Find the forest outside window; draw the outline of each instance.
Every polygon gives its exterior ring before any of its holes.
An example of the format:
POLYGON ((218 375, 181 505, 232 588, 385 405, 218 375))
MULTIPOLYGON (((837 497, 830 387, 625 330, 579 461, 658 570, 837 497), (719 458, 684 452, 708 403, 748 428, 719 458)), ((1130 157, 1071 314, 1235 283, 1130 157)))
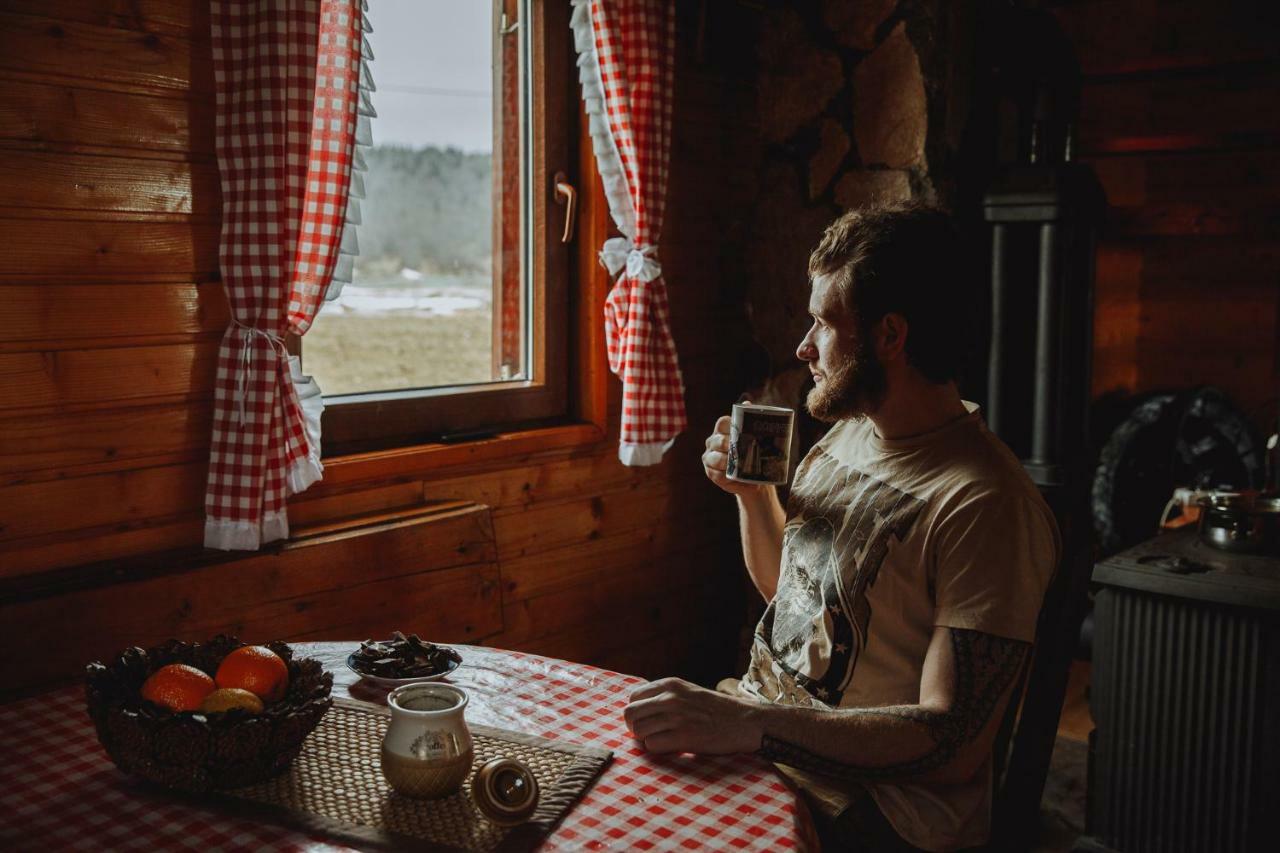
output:
POLYGON ((373 93, 373 148, 367 149, 357 255, 351 283, 325 304, 301 346, 304 371, 314 376, 325 393, 324 455, 435 441, 563 420, 568 413, 569 249, 574 243, 566 226, 567 206, 557 203, 556 184, 572 173, 571 144, 576 138, 567 9, 534 0, 493 0, 493 4, 434 0, 370 0, 373 93))

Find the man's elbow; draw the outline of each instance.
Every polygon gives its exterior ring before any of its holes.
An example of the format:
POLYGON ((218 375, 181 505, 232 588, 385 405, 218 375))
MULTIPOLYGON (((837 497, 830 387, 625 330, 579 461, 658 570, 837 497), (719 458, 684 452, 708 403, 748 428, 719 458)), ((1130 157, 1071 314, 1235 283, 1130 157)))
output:
POLYGON ((936 766, 922 775, 925 781, 947 785, 962 784, 975 778, 983 771, 989 757, 993 742, 985 730, 975 733, 965 724, 963 716, 946 707, 935 708, 937 719, 944 722, 935 728, 935 737, 939 737, 935 756, 941 760, 935 762, 936 766))

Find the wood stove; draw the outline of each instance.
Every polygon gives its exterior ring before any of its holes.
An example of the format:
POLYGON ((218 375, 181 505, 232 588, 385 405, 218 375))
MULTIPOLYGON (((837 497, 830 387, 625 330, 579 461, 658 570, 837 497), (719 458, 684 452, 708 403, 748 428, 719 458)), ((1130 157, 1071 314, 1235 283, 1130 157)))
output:
POLYGON ((1280 558, 1241 555, 1215 549, 1200 541, 1193 529, 1165 534, 1097 564, 1092 578, 1097 585, 1091 706, 1096 727, 1091 740, 1087 836, 1076 849, 1133 853, 1141 851, 1246 851, 1275 849, 1270 837, 1280 794, 1280 558))

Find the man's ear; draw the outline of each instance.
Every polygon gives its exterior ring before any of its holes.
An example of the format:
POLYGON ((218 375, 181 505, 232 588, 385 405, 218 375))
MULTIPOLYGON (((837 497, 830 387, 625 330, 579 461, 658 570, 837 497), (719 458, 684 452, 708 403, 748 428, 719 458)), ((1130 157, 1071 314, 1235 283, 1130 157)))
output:
POLYGON ((887 313, 881 319, 876 328, 876 337, 877 355, 882 363, 886 363, 904 355, 906 342, 909 330, 907 321, 903 315, 896 313, 887 313))

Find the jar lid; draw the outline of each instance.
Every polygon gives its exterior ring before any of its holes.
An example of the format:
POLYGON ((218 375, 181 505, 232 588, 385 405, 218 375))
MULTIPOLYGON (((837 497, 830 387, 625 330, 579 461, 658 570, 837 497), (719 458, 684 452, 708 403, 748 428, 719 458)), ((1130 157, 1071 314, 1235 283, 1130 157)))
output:
POLYGON ((506 757, 498 757, 486 762, 476 773, 472 783, 472 795, 477 807, 485 817, 495 824, 503 826, 513 826, 528 820, 536 809, 540 793, 537 781, 531 770, 518 760, 506 757))

